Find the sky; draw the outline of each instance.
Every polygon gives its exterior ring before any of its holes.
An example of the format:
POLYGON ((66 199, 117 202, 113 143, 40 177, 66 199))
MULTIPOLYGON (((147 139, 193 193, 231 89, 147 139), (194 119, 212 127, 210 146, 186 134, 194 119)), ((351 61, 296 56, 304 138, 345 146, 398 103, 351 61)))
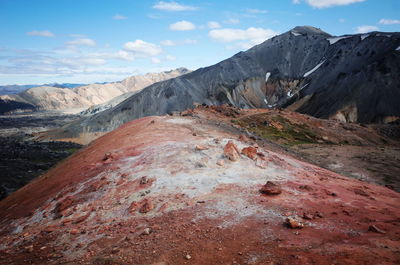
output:
POLYGON ((13 84, 74 83, 86 83, 118 81, 132 75, 163 71, 183 67, 193 70, 217 63, 266 40, 300 25, 309 25, 317 27, 333 35, 339 35, 379 31, 391 32, 400 31, 400 0, 258 0, 252 1, 234 0, 200 1, 179 0, 174 1, 130 0, 0 0, 0 85, 13 84))

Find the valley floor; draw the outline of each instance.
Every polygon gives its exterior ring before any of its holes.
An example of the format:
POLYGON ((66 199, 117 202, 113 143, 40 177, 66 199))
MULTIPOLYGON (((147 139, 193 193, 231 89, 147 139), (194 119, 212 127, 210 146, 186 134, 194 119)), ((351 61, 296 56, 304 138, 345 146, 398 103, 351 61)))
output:
POLYGON ((67 123, 77 119, 77 115, 64 114, 59 112, 45 112, 41 113, 36 113, 0 116, 0 200, 28 183, 35 178, 39 176, 80 148, 82 146, 75 143, 51 141, 43 142, 35 141, 32 137, 35 133, 51 129, 60 127, 67 123))

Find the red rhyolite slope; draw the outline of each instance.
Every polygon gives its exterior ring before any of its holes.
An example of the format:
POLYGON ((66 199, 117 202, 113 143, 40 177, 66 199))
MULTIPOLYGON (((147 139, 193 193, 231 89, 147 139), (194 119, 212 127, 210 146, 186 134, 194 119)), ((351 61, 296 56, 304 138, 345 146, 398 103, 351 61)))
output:
POLYGON ((40 178, 0 202, 1 233, 0 260, 5 264, 224 264, 395 264, 400 262, 400 195, 389 189, 347 178, 277 152, 238 134, 236 129, 216 119, 174 116, 170 117, 148 117, 133 121, 100 138, 40 178), (234 153, 252 145, 243 152, 248 155, 234 153))

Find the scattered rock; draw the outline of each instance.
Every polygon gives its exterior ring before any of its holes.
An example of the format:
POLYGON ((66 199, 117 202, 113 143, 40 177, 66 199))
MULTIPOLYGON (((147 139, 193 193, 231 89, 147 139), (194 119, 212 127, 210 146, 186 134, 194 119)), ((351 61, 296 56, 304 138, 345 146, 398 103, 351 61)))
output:
POLYGON ((94 192, 97 191, 107 184, 109 183, 105 177, 93 182, 83 191, 86 193, 94 192))
POLYGON ((47 233, 51 233, 59 229, 55 226, 54 225, 50 225, 43 229, 43 232, 47 233))
POLYGON ((236 161, 240 159, 240 154, 236 145, 231 141, 230 141, 225 145, 224 150, 224 154, 228 159, 232 161, 236 161))
POLYGON ((383 234, 387 233, 385 231, 379 228, 375 225, 370 225, 368 231, 369 231, 377 233, 383 234))
POLYGON ((342 211, 345 215, 349 216, 353 215, 347 210, 342 210, 342 211))
POLYGON ((63 200, 57 203, 54 209, 54 213, 56 214, 56 218, 60 218, 61 216, 65 216, 66 214, 65 210, 66 210, 72 205, 74 201, 72 197, 70 195, 63 200))
POLYGON ((186 260, 190 260, 191 258, 191 257, 188 253, 185 257, 186 260))
POLYGON ((245 155, 251 159, 254 160, 257 158, 257 149, 255 147, 249 146, 250 147, 246 147, 241 150, 241 153, 245 155))
POLYGON ((203 168, 207 167, 205 163, 203 162, 196 162, 195 165, 196 168, 203 168))
POLYGON ((296 229, 300 229, 304 227, 304 224, 299 221, 295 218, 292 217, 288 217, 286 220, 286 224, 289 228, 296 229))
POLYGON ((301 185, 300 184, 299 189, 308 190, 306 191, 311 191, 314 189, 308 185, 301 185))
POLYGON ((75 229, 71 229, 70 232, 70 234, 75 235, 80 233, 80 231, 79 230, 74 228, 75 229))
POLYGON ((355 190, 354 188, 354 193, 361 196, 369 197, 369 194, 363 190, 361 189, 356 188, 355 190))
POLYGON ((315 216, 319 218, 323 218, 324 217, 322 213, 318 212, 317 213, 316 211, 315 216))
POLYGON ((330 196, 336 197, 337 195, 337 194, 328 190, 325 190, 325 193, 330 196))
POLYGON ((280 185, 270 181, 268 181, 259 191, 264 194, 269 195, 278 195, 282 193, 282 189, 280 185))
POLYGON ((84 221, 90 216, 91 212, 88 213, 79 217, 74 220, 73 221, 74 224, 76 224, 80 223, 84 221))
POLYGON ((218 160, 216 164, 220 166, 224 166, 224 160, 218 160))
POLYGON ((34 248, 34 246, 32 245, 28 245, 30 246, 23 247, 29 252, 33 252, 34 248))
POLYGON ((149 228, 145 228, 142 233, 142 235, 148 235, 152 232, 151 228, 147 227, 149 228))
POLYGON ((209 148, 209 147, 201 145, 196 145, 195 148, 198 152, 199 151, 208 150, 209 148))
POLYGON ((314 219, 314 216, 311 214, 307 213, 303 213, 303 217, 302 215, 303 219, 310 220, 314 219))
POLYGON ((115 254, 119 252, 120 250, 119 249, 115 247, 115 249, 114 247, 111 251, 112 254, 115 254))
POLYGON ((102 160, 105 162, 109 162, 113 160, 113 155, 109 152, 105 153, 105 154, 102 160))
POLYGON ((257 157, 255 165, 260 168, 265 169, 269 166, 268 165, 266 161, 262 159, 258 158, 257 157))
POLYGON ((248 137, 245 135, 241 134, 238 139, 239 141, 244 142, 245 142, 245 143, 250 141, 248 137))
POLYGON ((140 207, 139 212, 142 213, 146 213, 152 210, 153 208, 154 210, 154 206, 152 202, 148 200, 145 200, 144 204, 140 207))
POLYGON ((149 180, 148 180, 147 176, 142 176, 140 182, 141 185, 143 185, 147 184, 149 180))
POLYGON ((128 209, 129 213, 134 214, 132 213, 136 212, 137 208, 139 207, 139 203, 134 201, 135 202, 132 202, 128 209))

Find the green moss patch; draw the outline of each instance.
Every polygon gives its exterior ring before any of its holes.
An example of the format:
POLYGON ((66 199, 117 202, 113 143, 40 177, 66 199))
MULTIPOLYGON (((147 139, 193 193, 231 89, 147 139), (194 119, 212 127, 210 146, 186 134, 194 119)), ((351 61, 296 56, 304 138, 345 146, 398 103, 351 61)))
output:
POLYGON ((289 120, 278 114, 266 114, 258 114, 237 119, 232 121, 236 124, 263 138, 286 145, 291 146, 301 144, 314 143, 318 143, 321 139, 310 127, 304 124, 299 124, 293 123, 289 120))

